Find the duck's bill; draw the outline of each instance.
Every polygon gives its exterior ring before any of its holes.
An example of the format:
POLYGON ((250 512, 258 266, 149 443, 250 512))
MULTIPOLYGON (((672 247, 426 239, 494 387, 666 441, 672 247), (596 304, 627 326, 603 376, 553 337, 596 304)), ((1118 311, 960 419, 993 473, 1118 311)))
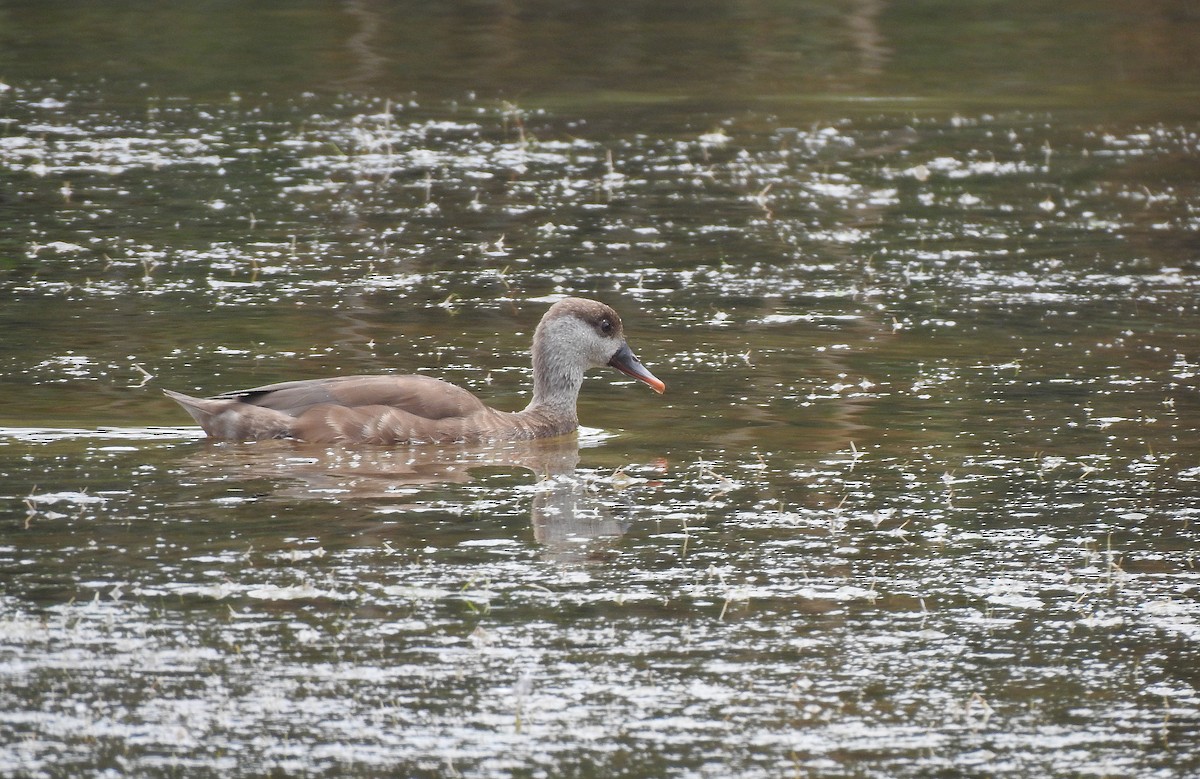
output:
POLYGON ((663 395, 666 385, 641 364, 627 345, 622 345, 609 362, 608 365, 648 385, 658 393, 663 395))

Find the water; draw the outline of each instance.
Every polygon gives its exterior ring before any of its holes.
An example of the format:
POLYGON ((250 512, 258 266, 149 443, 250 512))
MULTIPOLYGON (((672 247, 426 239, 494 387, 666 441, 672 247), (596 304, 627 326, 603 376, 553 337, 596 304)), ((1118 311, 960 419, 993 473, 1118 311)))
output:
POLYGON ((1190 776, 1200 771, 1197 378, 1198 115, 1194 12, 1166 2, 1129 15, 1114 3, 1045 11, 872 4, 522 7, 208 3, 202 12, 128 4, 4 4, 0 56, 0 586, 0 776, 1190 776), (578 439, 483 448, 328 449, 284 442, 207 443, 160 388, 205 393, 299 377, 399 370, 442 376, 509 410, 527 403, 529 337, 548 302, 565 293, 601 298, 619 309, 638 357, 669 385, 662 398, 609 370, 585 382, 578 439))

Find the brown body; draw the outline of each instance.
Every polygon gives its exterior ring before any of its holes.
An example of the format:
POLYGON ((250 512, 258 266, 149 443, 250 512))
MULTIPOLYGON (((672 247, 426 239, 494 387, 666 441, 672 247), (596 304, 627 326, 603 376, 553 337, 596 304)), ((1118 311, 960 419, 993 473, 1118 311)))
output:
POLYGON ((534 395, 527 408, 518 412, 495 411, 463 388, 426 376, 353 376, 280 383, 201 399, 166 390, 167 395, 181 404, 210 437, 225 440, 292 438, 310 442, 383 444, 473 442, 496 440, 523 440, 563 435, 577 429, 576 401, 585 369, 609 364, 663 392, 664 385, 640 364, 626 345, 619 316, 605 304, 580 298, 566 298, 549 308, 535 332, 533 347, 534 395))

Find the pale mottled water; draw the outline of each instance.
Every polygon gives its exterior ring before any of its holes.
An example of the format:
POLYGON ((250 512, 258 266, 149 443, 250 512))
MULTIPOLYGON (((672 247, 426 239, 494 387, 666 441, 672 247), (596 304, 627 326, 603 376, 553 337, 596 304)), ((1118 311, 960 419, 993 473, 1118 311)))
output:
POLYGON ((157 6, 18 3, 0 5, 0 631, 0 776, 1193 776, 1200 768, 1199 438, 1200 119, 1193 45, 1200 21, 1185 3, 1030 10, 937 4, 451 6, 437 11, 380 3, 157 6), (527 402, 529 335, 548 303, 563 294, 596 296, 619 308, 637 355, 669 386, 662 398, 610 371, 584 384, 579 439, 488 448, 330 449, 283 443, 208 444, 160 388, 212 392, 292 378, 399 369, 442 376, 510 410, 527 402))

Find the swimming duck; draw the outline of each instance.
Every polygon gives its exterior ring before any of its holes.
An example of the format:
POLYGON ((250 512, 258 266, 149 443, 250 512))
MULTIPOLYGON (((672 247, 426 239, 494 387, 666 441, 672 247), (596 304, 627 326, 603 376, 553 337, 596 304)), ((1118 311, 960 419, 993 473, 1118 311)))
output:
POLYGON ((550 307, 535 330, 532 347, 533 395, 526 409, 515 413, 491 409, 467 390, 424 375, 362 375, 286 382, 224 393, 204 399, 164 389, 165 394, 180 404, 212 439, 242 441, 287 438, 316 443, 375 444, 478 442, 546 438, 573 432, 578 426, 576 403, 586 369, 609 365, 663 393, 666 386, 639 362, 625 341, 621 319, 609 305, 583 298, 564 298, 550 307))

